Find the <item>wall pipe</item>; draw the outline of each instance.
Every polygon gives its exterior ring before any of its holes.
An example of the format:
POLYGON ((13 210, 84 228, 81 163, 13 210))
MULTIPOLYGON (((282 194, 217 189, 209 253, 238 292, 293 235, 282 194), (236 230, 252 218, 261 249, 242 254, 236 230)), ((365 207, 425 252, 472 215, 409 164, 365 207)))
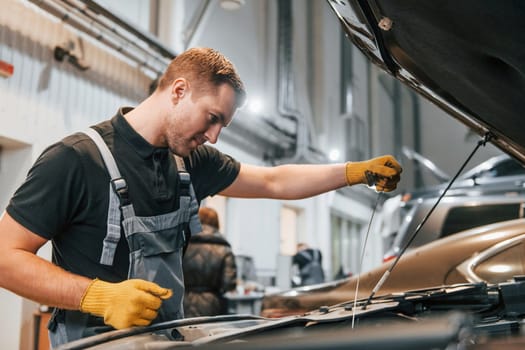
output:
POLYGON ((193 46, 193 41, 198 29, 201 28, 201 24, 206 16, 209 15, 210 0, 204 0, 201 5, 195 13, 191 19, 188 25, 184 31, 184 45, 185 49, 189 48, 189 47, 193 46))
MULTIPOLYGON (((162 73, 167 63, 164 63, 160 60, 166 59, 142 49, 142 53, 152 58, 157 63, 154 64, 141 55, 131 51, 129 47, 124 46, 111 40, 110 37, 116 37, 115 31, 106 28, 104 33, 93 30, 93 23, 87 23, 77 14, 72 14, 69 8, 63 5, 67 2, 62 0, 62 4, 51 0, 29 0, 29 1, 76 29, 99 41, 113 50, 118 52, 127 58, 139 64, 143 67, 158 75, 162 73)), ((75 8, 82 12, 81 8, 76 7, 76 5, 66 4, 75 8)), ((128 38, 122 38, 128 43, 133 42, 128 38)))
POLYGON ((295 88, 293 78, 293 69, 292 65, 293 59, 293 54, 292 50, 293 44, 292 0, 284 0, 278 2, 278 72, 277 105, 278 111, 282 117, 292 120, 296 125, 295 145, 291 156, 284 159, 279 159, 280 162, 295 163, 301 161, 312 162, 309 149, 309 130, 304 117, 295 107, 295 88))
POLYGON ((87 8, 95 12, 95 13, 99 13, 111 21, 111 22, 115 23, 145 43, 146 43, 164 57, 170 59, 176 56, 171 50, 159 42, 159 40, 147 32, 139 30, 133 25, 119 17, 114 14, 96 2, 92 0, 79 0, 86 5, 87 8))
MULTIPOLYGON (((114 15, 110 18, 110 16, 98 14, 98 7, 97 10, 88 8, 88 5, 78 4, 78 1, 70 0, 61 0, 63 7, 76 12, 81 17, 86 21, 92 24, 94 23, 102 27, 103 29, 134 47, 146 56, 151 57, 162 65, 166 65, 168 60, 169 60, 176 56, 161 46, 159 47, 154 47, 150 38, 148 41, 142 40, 144 34, 139 36, 140 42, 147 45, 142 46, 137 43, 135 33, 136 29, 132 32, 125 27, 120 26, 118 22, 115 24, 112 19, 114 15), (130 35, 134 37, 131 38, 123 34, 119 30, 119 26, 130 35), (100 19, 101 16, 109 20, 109 24, 100 19), (152 54, 151 51, 152 47, 158 54, 152 54)), ((53 0, 56 2, 59 0, 53 0)))

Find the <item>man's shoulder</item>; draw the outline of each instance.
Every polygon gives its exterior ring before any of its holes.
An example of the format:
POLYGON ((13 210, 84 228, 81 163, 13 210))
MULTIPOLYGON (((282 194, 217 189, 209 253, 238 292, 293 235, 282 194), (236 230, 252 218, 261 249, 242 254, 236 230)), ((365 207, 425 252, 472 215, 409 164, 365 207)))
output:
POLYGON ((240 163, 228 154, 222 152, 214 147, 207 145, 201 145, 194 150, 185 160, 189 171, 200 169, 205 171, 206 174, 215 171, 230 173, 233 172, 236 176, 240 167, 240 163))
POLYGON ((62 147, 75 149, 79 148, 83 148, 90 147, 91 145, 90 138, 85 133, 81 132, 76 132, 63 138, 57 145, 57 147, 62 147))
POLYGON ((68 164, 67 168, 79 166, 82 164, 86 167, 90 168, 94 161, 97 164, 101 162, 101 157, 96 146, 87 134, 80 132, 75 132, 50 145, 44 149, 34 165, 38 167, 40 165, 47 164, 52 167, 58 164, 68 164))
POLYGON ((70 160, 78 160, 86 158, 92 158, 95 145, 86 134, 79 132, 65 137, 60 141, 48 147, 44 152, 44 156, 56 158, 64 158, 70 160))
POLYGON ((223 158, 231 158, 231 157, 223 153, 214 147, 207 145, 200 145, 193 151, 191 153, 188 158, 189 158, 190 166, 196 166, 201 163, 208 162, 211 160, 219 160, 223 158))
MULTIPOLYGON (((94 143, 90 137, 83 131, 77 131, 65 137, 60 141, 50 147, 69 149, 75 151, 80 154, 90 153, 97 148, 94 143)), ((104 139, 108 137, 113 133, 113 129, 109 120, 108 120, 95 125, 91 127, 99 132, 104 139)), ((87 126, 85 129, 88 130, 87 126)))

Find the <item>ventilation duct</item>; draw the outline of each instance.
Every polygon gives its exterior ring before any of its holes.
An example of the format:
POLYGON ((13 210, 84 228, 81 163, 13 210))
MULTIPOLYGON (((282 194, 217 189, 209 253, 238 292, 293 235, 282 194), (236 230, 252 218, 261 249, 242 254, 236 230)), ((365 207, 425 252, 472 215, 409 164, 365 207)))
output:
POLYGON ((287 154, 286 158, 278 159, 279 163, 317 163, 322 161, 326 161, 326 156, 322 153, 310 147, 310 131, 304 115, 296 108, 295 93, 296 95, 293 71, 293 25, 292 0, 280 0, 278 3, 278 74, 277 82, 278 86, 277 105, 279 114, 283 117, 291 120, 295 123, 296 127, 295 141, 291 150, 291 154, 287 154))

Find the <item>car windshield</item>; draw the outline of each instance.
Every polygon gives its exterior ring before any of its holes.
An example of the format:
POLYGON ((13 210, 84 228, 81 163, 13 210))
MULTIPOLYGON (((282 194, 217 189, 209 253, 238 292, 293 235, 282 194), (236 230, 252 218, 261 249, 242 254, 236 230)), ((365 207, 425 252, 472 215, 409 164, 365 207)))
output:
POLYGON ((525 175, 525 168, 519 162, 512 158, 507 155, 500 155, 502 156, 495 157, 488 160, 475 167, 461 176, 462 179, 483 178, 490 178, 507 176, 520 175, 525 175))

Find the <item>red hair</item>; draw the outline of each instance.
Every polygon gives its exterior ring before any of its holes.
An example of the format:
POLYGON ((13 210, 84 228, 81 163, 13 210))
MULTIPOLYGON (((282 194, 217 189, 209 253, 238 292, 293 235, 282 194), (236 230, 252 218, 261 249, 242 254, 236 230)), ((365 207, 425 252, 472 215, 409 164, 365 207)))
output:
POLYGON ((178 78, 184 78, 200 92, 205 91, 211 87, 216 87, 224 83, 229 84, 234 89, 236 96, 236 106, 239 107, 243 105, 246 97, 246 92, 243 84, 233 64, 223 55, 214 49, 208 48, 192 48, 185 51, 172 60, 164 73, 160 78, 158 83, 157 90, 161 91, 167 88, 178 78))
POLYGON ((198 213, 201 223, 204 224, 211 226, 217 229, 218 231, 219 227, 219 221, 217 212, 213 209, 208 207, 200 207, 198 213))

